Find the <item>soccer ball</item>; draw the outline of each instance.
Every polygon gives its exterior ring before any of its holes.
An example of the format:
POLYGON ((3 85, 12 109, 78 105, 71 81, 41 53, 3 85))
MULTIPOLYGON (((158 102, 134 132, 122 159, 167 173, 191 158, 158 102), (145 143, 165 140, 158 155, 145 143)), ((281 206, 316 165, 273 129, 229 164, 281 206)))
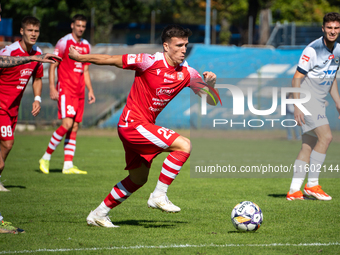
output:
POLYGON ((261 226, 263 219, 263 215, 261 210, 259 206, 256 204, 252 202, 248 201, 243 201, 236 205, 233 209, 231 213, 231 220, 235 228, 240 231, 255 231, 261 226))

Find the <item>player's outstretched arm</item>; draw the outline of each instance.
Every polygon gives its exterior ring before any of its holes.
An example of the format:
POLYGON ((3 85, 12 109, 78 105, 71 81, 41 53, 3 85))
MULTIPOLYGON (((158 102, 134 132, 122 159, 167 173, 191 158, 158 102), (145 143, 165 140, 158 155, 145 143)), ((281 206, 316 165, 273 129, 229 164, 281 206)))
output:
POLYGON ((42 62, 47 63, 55 63, 57 59, 58 60, 62 60, 58 56, 51 54, 48 53, 46 54, 31 56, 24 57, 4 56, 0 56, 0 68, 5 68, 12 67, 28 63, 34 61, 42 62))
POLYGON ((50 63, 52 64, 57 62, 58 61, 62 61, 62 58, 54 54, 49 53, 45 53, 45 54, 31 56, 31 61, 35 61, 45 63, 50 63))
POLYGON ((122 55, 117 55, 97 54, 81 54, 77 51, 73 45, 71 45, 69 49, 69 57, 74 60, 80 62, 87 62, 92 63, 98 65, 113 65, 120 68, 123 68, 122 55))
MULTIPOLYGON (((219 96, 218 92, 219 93, 218 89, 213 89, 215 90, 214 92, 209 89, 209 87, 205 87, 204 90, 202 90, 200 91, 199 96, 201 96, 201 93, 205 93, 205 90, 210 91, 210 96, 207 97, 207 103, 214 106, 218 103, 219 99, 218 96, 219 96), (214 93, 216 92, 217 94, 214 93)), ((203 74, 204 80, 211 88, 215 88, 216 80, 216 74, 212 72, 208 71, 205 71, 203 74)))

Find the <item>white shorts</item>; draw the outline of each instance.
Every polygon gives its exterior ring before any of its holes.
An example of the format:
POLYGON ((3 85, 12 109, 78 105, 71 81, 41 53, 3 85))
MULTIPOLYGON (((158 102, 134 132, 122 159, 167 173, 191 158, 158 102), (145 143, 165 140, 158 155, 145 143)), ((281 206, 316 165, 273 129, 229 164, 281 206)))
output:
POLYGON ((329 124, 326 114, 326 107, 324 103, 313 99, 303 105, 307 108, 306 109, 313 115, 306 115, 304 116, 305 124, 302 124, 302 132, 303 134, 307 133, 313 136, 316 136, 314 132, 311 131, 320 126, 329 124))

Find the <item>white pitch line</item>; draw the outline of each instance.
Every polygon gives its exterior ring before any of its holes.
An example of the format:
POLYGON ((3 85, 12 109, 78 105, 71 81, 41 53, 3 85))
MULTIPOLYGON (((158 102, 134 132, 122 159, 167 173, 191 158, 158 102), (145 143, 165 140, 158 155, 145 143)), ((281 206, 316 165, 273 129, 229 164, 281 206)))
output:
POLYGON ((30 253, 45 252, 43 253, 50 252, 56 252, 89 251, 112 250, 119 250, 142 249, 156 249, 179 248, 190 248, 213 247, 264 247, 287 246, 295 246, 293 247, 302 246, 339 246, 340 243, 338 242, 328 243, 301 243, 297 244, 283 243, 259 244, 226 244, 222 245, 214 244, 209 244, 195 245, 187 244, 181 245, 183 244, 175 245, 177 244, 171 245, 149 246, 138 245, 136 246, 106 247, 100 248, 78 248, 70 249, 66 248, 62 249, 44 249, 32 250, 10 251, 0 251, 0 254, 15 254, 30 253))

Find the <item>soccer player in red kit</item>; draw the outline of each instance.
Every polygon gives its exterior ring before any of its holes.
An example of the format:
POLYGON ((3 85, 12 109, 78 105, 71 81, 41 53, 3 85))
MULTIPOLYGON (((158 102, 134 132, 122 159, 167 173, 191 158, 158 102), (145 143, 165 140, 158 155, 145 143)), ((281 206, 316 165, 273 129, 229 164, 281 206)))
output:
MULTIPOLYGON (((1 151, 0 170, 0 177, 4 167, 4 162, 11 150, 14 143, 14 132, 17 122, 19 106, 25 89, 29 80, 33 75, 33 83, 34 101, 32 107, 32 115, 37 116, 40 111, 41 96, 43 69, 42 63, 37 62, 27 62, 26 64, 14 66, 10 68, 0 68, 0 147, 1 151)), ((20 32, 22 36, 22 39, 4 48, 0 52, 0 56, 7 57, 24 57, 41 56, 42 52, 39 48, 34 45, 39 37, 40 27, 40 21, 34 17, 25 17, 22 21, 20 32)), ((0 183, 0 191, 9 191, 4 186, 0 183)))
POLYGON ((208 85, 204 83, 199 73, 188 65, 184 59, 191 31, 176 25, 170 25, 163 30, 162 37, 164 52, 158 52, 153 55, 145 54, 108 55, 96 54, 83 55, 78 53, 75 47, 71 46, 69 57, 81 62, 88 62, 100 65, 113 65, 120 68, 135 70, 135 79, 118 124, 118 133, 125 149, 126 169, 130 172, 126 178, 114 186, 112 190, 100 205, 88 215, 87 220, 88 225, 101 226, 110 228, 115 227, 108 216, 109 211, 124 201, 134 192, 146 183, 153 158, 162 152, 170 152, 164 162, 156 188, 147 201, 148 207, 155 208, 168 212, 179 212, 180 208, 172 203, 166 195, 169 186, 179 173, 181 168, 190 156, 191 148, 190 140, 167 128, 155 125, 156 117, 173 98, 184 88, 190 86, 196 94, 201 95, 209 87, 214 93, 214 98, 208 98, 208 103, 215 106, 215 98, 219 99, 218 92, 213 88, 216 81, 216 75, 211 72, 204 72, 203 76, 208 85))
MULTIPOLYGON (((49 63, 54 63, 56 59, 61 60, 59 57, 52 54, 34 54, 38 52, 33 50, 28 39, 30 32, 32 27, 32 24, 35 30, 37 27, 33 25, 38 23, 38 31, 41 23, 35 19, 25 18, 22 24, 22 31, 23 39, 19 42, 20 50, 26 49, 26 56, 22 56, 22 51, 17 58, 17 56, 12 56, 15 47, 8 46, 8 49, 3 49, 0 53, 0 78, 2 78, 4 68, 16 67, 22 64, 25 69, 29 66, 24 65, 33 61, 49 63), (22 42, 24 46, 20 46, 22 42)), ((13 138, 13 133, 16 123, 10 120, 16 121, 17 118, 12 118, 7 111, 6 103, 11 102, 16 94, 19 100, 13 100, 17 103, 20 104, 23 91, 18 95, 17 87, 5 84, 1 84, 0 86, 0 178, 5 165, 4 162, 9 152, 7 145, 13 146, 13 142, 8 142, 2 139, 8 136, 8 130, 13 138), (12 125, 7 125, 10 121, 12 125), (10 95, 6 95, 9 91, 10 95), (1 149, 5 147, 7 148, 1 150, 1 149)), ((4 221, 2 216, 0 213, 0 233, 13 233, 24 232, 24 230, 15 227, 9 222, 4 221)), ((10 191, 4 187, 0 181, 0 191, 10 191)), ((15 80, 13 73, 8 77, 11 81, 15 80)), ((9 75, 5 71, 4 76, 9 75)), ((1 4, 0 6, 0 14, 1 12, 1 4)), ((1 15, 0 20, 1 22, 1 15)))
POLYGON ((86 28, 86 17, 80 14, 76 14, 72 19, 71 27, 72 32, 59 40, 53 53, 63 58, 63 62, 52 64, 49 71, 50 91, 50 96, 52 100, 58 100, 58 118, 63 120, 61 126, 53 133, 45 153, 39 161, 40 165, 40 169, 43 173, 48 174, 51 156, 65 135, 64 148, 64 165, 62 171, 63 174, 87 174, 87 172, 78 169, 73 163, 73 159, 76 147, 76 137, 79 125, 83 118, 85 97, 85 85, 88 90, 88 103, 91 104, 95 102, 95 98, 92 87, 89 72, 89 63, 83 63, 72 60, 68 56, 70 45, 74 46, 81 54, 89 54, 91 47, 87 40, 81 38, 86 28), (55 88, 55 68, 58 67, 58 81, 55 88))

